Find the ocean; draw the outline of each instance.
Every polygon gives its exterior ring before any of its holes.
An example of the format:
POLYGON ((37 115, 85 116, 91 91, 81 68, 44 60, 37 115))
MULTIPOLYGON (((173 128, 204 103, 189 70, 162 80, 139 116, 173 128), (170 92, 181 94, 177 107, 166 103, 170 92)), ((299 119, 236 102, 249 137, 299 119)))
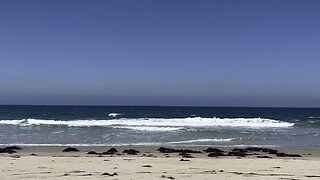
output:
POLYGON ((12 144, 26 146, 117 146, 127 145, 182 146, 219 146, 223 147, 254 146, 289 147, 297 147, 320 148, 320 108, 257 108, 223 107, 155 107, 133 106, 6 106, 2 105, 0 109, 0 145, 7 145, 12 144))

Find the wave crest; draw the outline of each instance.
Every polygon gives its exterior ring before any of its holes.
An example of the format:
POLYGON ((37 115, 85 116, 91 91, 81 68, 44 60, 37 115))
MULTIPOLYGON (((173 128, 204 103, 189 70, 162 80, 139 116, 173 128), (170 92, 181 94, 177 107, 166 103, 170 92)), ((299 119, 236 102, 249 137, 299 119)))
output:
POLYGON ((235 140, 235 138, 222 139, 222 138, 219 139, 217 138, 213 139, 203 139, 189 140, 179 141, 171 142, 168 143, 172 144, 181 144, 196 143, 211 142, 229 142, 233 140, 235 140))
POLYGON ((236 127, 259 128, 285 128, 294 126, 294 123, 291 123, 272 119, 256 118, 213 118, 191 117, 186 118, 171 118, 167 119, 161 118, 146 118, 128 119, 124 118, 120 119, 102 120, 73 120, 69 121, 59 120, 28 119, 18 120, 0 120, 0 125, 9 125, 32 126, 38 126, 42 125, 53 126, 85 127, 90 127, 95 126, 102 127, 123 128, 136 130, 149 131, 175 131, 184 128, 192 127, 199 128, 203 127, 207 128, 214 127, 236 127))
POLYGON ((109 113, 108 116, 110 117, 114 117, 124 115, 120 113, 109 113))

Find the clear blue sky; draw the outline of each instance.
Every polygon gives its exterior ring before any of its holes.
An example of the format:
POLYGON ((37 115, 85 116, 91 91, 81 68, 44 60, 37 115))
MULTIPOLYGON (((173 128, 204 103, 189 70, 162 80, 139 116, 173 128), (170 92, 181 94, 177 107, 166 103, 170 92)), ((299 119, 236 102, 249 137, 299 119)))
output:
POLYGON ((216 106, 279 106, 320 107, 320 1, 316 0, 215 0, 192 0, 126 0, 0 0, 0 104, 75 104, 108 105, 193 105, 216 106))

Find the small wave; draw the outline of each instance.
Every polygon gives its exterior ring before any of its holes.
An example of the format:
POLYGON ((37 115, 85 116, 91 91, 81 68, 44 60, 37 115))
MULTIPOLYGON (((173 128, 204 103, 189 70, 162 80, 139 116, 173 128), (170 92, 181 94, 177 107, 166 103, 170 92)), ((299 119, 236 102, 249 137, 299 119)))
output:
POLYGON ((103 127, 117 127, 122 126, 126 128, 146 130, 155 129, 155 127, 159 129, 164 128, 162 127, 177 128, 174 130, 178 130, 178 128, 188 128, 190 127, 199 128, 224 127, 236 127, 259 128, 285 128, 294 126, 294 123, 285 122, 277 120, 270 119, 256 118, 213 118, 191 117, 186 118, 173 118, 169 119, 159 118, 150 118, 128 119, 124 118, 120 119, 104 120, 74 120, 70 121, 56 120, 30 119, 18 120, 0 120, 0 124, 14 125, 25 126, 38 126, 43 125, 58 126, 81 127, 90 127, 94 126, 103 127))
POLYGON ((27 120, 0 120, 0 124, 7 125, 18 125, 26 121, 27 120))
MULTIPOLYGON (((76 143, 70 144, 62 144, 64 143, 59 144, 55 143, 51 144, 44 144, 38 143, 40 144, 18 143, 14 144, 12 143, 4 144, 0 144, 0 146, 13 146, 13 145, 25 147, 51 147, 55 146, 60 147, 66 147, 70 146, 77 147, 111 147, 130 146, 176 146, 178 145, 168 142, 170 143, 162 142, 140 142, 136 143, 125 143, 105 144, 95 144, 97 143, 87 144, 76 143)), ((218 146, 221 147, 237 147, 241 148, 248 147, 267 147, 271 148, 280 147, 277 145, 257 145, 253 144, 247 145, 233 145, 235 144, 225 145, 222 144, 218 146)), ((213 145, 209 144, 180 144, 178 146, 182 146, 189 147, 191 146, 208 147, 213 145)))
POLYGON ((313 120, 308 120, 309 123, 315 123, 315 121, 313 120))
POLYGON ((162 142, 140 142, 138 143, 124 143, 106 144, 95 144, 97 143, 87 144, 76 143, 70 144, 65 144, 61 143, 61 144, 54 143, 50 144, 41 143, 37 144, 27 143, 18 143, 14 144, 10 143, 6 144, 0 144, 0 146, 11 146, 15 145, 17 146, 34 147, 38 146, 40 147, 44 146, 45 147, 49 147, 53 146, 64 147, 72 146, 77 147, 97 147, 112 146, 116 147, 123 146, 157 146, 166 145, 166 143, 162 142))
POLYGON ((182 141, 168 142, 171 144, 183 144, 192 143, 207 142, 229 142, 235 139, 235 138, 222 139, 222 138, 220 139, 204 139, 188 140, 182 141))
POLYGON ((233 147, 231 148, 237 147, 241 148, 250 147, 254 147, 269 148, 276 148, 281 146, 277 145, 268 145, 266 144, 262 145, 258 144, 260 145, 252 144, 245 144, 241 145, 222 145, 218 147, 233 147))
POLYGON ((175 131, 183 129, 182 127, 165 127, 149 126, 113 126, 113 128, 126 129, 136 130, 141 131, 175 131))
MULTIPOLYGON (((24 143, 26 144, 22 143, 18 143, 14 144, 10 143, 11 144, 7 143, 9 144, 0 144, 0 146, 14 146, 12 145, 21 146, 26 146, 30 147, 35 146, 59 146, 63 147, 68 146, 73 146, 77 147, 78 145, 78 147, 85 146, 83 147, 94 146, 92 147, 97 146, 97 147, 104 146, 117 146, 117 144, 94 144, 96 143, 90 144, 79 144, 81 143, 75 144, 55 144, 57 143, 50 144, 38 143, 40 144, 24 143)), ((120 144, 119 145, 120 147, 120 144)))
POLYGON ((320 120, 318 119, 311 119, 313 120, 308 120, 307 122, 309 126, 318 128, 319 126, 320 128, 320 120))
POLYGON ((311 117, 307 117, 310 119, 320 119, 320 116, 309 116, 311 117))
POLYGON ((124 114, 116 113, 109 113, 108 116, 110 117, 114 117, 123 115, 124 114))
POLYGON ((56 131, 54 132, 50 133, 52 134, 59 134, 65 132, 63 131, 56 131))

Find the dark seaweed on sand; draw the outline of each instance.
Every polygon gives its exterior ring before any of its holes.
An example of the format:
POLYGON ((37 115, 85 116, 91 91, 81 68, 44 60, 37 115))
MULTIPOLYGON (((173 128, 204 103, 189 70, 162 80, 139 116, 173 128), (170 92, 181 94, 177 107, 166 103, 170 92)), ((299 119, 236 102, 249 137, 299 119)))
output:
POLYGON ((80 151, 76 148, 72 147, 68 147, 64 149, 63 152, 78 152, 80 151))

